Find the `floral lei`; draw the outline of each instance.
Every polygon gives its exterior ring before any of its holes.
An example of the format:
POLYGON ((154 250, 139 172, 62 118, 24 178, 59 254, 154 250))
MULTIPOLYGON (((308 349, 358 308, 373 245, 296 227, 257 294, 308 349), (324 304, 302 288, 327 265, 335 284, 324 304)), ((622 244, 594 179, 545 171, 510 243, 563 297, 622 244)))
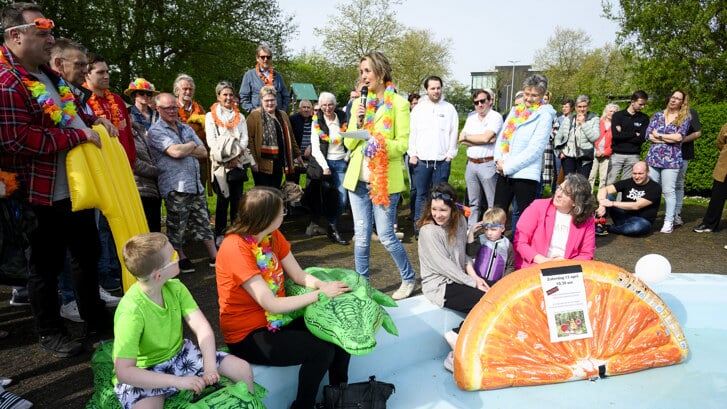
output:
POLYGON ((369 158, 368 168, 370 172, 370 188, 369 195, 374 205, 390 206, 390 200, 388 190, 388 170, 389 160, 386 148, 386 141, 387 137, 391 137, 393 98, 395 94, 395 87, 392 82, 388 82, 384 93, 383 110, 383 129, 380 131, 374 129, 374 121, 377 108, 377 99, 374 94, 370 91, 367 97, 367 103, 363 128, 369 131, 372 137, 364 147, 364 155, 369 158))
POLYGON ((270 77, 269 81, 267 77, 264 73, 259 64, 256 64, 256 71, 258 75, 266 86, 274 86, 274 70, 272 66, 271 64, 270 66, 270 77))
MULTIPOLYGON (((99 97, 93 92, 87 103, 93 110, 95 115, 101 117, 109 119, 118 130, 122 119, 121 112, 118 105, 115 100, 112 93, 107 89, 103 90, 104 98, 109 103, 110 118, 108 118, 105 110, 98 100, 99 97)), ((88 88, 86 83, 84 87, 88 88)))
POLYGON ((536 111, 542 106, 541 102, 538 103, 527 108, 524 103, 519 104, 515 109, 514 114, 509 116, 503 132, 501 147, 503 153, 509 153, 510 142, 514 133, 516 126, 524 122, 536 111))
MULTIPOLYGON (((342 140, 340 134, 332 138, 327 134, 323 132, 321 128, 319 123, 317 114, 314 114, 312 118, 312 126, 320 140, 330 143, 335 144, 340 144, 342 140)), ((340 132, 345 132, 347 128, 348 123, 346 122, 340 126, 340 132)))
MULTIPOLYGON (((278 291, 284 286, 284 276, 282 270, 276 275, 273 256, 273 251, 271 242, 272 236, 270 235, 265 236, 259 246, 254 236, 246 235, 242 237, 252 248, 252 252, 255 257, 257 265, 263 278, 274 295, 278 297, 278 291)), ((268 324, 267 325, 268 330, 272 332, 278 331, 282 326, 282 321, 283 315, 279 313, 275 314, 266 311, 265 314, 268 324)))
POLYGON ((236 127, 240 123, 241 119, 241 114, 240 116, 239 110, 235 104, 232 105, 235 113, 234 118, 231 122, 222 122, 217 114, 217 108, 219 105, 219 103, 214 103, 210 109, 212 116, 213 120, 218 127, 223 127, 228 129, 232 129, 236 127))
MULTIPOLYGON (((41 82, 37 80, 32 80, 23 75, 18 72, 23 83, 42 108, 45 114, 49 115, 54 124, 59 124, 64 127, 72 122, 77 114, 76 110, 76 106, 74 101, 75 97, 66 83, 61 77, 58 83, 58 89, 61 100, 61 106, 60 108, 47 90, 45 85, 41 82)), ((0 62, 12 70, 12 66, 6 58, 4 53, 0 52, 0 62)))

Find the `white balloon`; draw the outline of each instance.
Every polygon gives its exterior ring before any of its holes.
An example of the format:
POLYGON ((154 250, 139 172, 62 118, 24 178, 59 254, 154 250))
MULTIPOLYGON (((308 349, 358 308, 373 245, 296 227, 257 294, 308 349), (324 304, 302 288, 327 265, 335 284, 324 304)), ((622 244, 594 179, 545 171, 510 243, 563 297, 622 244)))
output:
POLYGON ((648 285, 651 285, 659 283, 667 279, 671 273, 671 265, 667 258, 658 254, 648 254, 639 259, 636 264, 634 271, 636 276, 648 285))

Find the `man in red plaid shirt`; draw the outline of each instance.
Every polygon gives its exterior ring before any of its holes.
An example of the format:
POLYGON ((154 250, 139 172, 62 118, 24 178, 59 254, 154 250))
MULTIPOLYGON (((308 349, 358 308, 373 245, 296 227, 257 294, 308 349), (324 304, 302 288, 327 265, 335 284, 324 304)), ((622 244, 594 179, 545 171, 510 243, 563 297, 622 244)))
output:
POLYGON ((39 6, 31 3, 14 3, 3 7, 0 17, 5 42, 0 49, 0 169, 18 174, 28 200, 37 217, 38 227, 30 236, 31 254, 28 288, 41 349, 60 357, 68 357, 81 353, 83 345, 69 338, 59 315, 57 276, 63 269, 68 249, 81 268, 75 268, 72 277, 81 316, 87 323, 86 333, 91 334, 111 325, 111 319, 99 297, 96 267, 100 246, 96 230, 93 210, 72 212, 65 162, 68 151, 79 144, 89 142, 101 147, 99 134, 90 128, 90 124, 103 124, 114 137, 119 134, 110 121, 84 114, 67 85, 48 65, 54 38, 52 33, 53 21, 44 17, 39 6))

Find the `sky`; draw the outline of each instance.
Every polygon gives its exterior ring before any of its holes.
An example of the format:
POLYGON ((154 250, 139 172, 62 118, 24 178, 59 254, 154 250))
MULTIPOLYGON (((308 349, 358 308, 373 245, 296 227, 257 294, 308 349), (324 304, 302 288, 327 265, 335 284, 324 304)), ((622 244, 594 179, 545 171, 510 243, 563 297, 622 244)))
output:
MULTIPOLYGON (((583 30, 591 37, 591 47, 596 48, 615 41, 618 25, 602 16, 601 0, 521 0, 517 1, 487 0, 404 0, 403 4, 396 6, 397 20, 407 27, 432 30, 435 40, 450 39, 452 44, 450 70, 453 78, 462 84, 470 85, 470 72, 494 70, 495 66, 512 64, 508 61, 517 61, 517 65, 532 65, 535 50, 544 48, 549 37, 553 35, 556 26, 566 29, 583 30)), ((322 44, 323 38, 314 33, 325 24, 333 24, 326 17, 337 14, 335 5, 342 2, 319 0, 277 0, 284 13, 293 16, 298 32, 287 45, 287 51, 293 55, 303 50, 323 50, 322 44)))

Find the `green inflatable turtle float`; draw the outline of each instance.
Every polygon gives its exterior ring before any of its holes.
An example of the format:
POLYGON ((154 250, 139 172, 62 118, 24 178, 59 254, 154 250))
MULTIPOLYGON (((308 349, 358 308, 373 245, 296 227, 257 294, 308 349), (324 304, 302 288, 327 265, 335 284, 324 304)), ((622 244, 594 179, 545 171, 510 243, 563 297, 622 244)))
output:
MULTIPOLYGON (((283 320, 285 324, 302 315, 308 329, 319 338, 338 345, 352 355, 364 355, 373 351, 376 345, 376 334, 381 326, 389 333, 398 336, 398 331, 390 315, 382 306, 397 307, 396 302, 386 294, 371 287, 367 280, 353 270, 338 268, 330 268, 308 267, 305 271, 323 281, 341 281, 346 283, 353 291, 330 299, 322 292, 318 301, 303 308, 285 315, 283 320)), ((286 295, 291 296, 303 294, 314 290, 299 285, 288 279, 285 284, 286 295)))

